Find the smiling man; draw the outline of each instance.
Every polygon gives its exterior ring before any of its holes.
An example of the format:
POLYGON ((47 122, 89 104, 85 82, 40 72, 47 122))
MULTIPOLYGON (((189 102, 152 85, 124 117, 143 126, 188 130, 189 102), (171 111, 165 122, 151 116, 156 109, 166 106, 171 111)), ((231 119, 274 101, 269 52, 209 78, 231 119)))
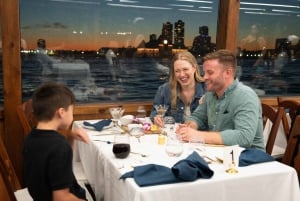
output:
POLYGON ((210 144, 239 145, 246 148, 256 148, 264 150, 263 127, 261 105, 260 100, 255 92, 249 87, 242 84, 235 77, 237 65, 236 58, 234 54, 228 50, 218 50, 218 51, 207 54, 203 59, 204 78, 207 92, 203 97, 202 101, 197 108, 186 121, 185 124, 179 126, 176 133, 181 136, 183 140, 188 141, 192 136, 194 137, 198 136, 204 139, 206 143, 210 144))

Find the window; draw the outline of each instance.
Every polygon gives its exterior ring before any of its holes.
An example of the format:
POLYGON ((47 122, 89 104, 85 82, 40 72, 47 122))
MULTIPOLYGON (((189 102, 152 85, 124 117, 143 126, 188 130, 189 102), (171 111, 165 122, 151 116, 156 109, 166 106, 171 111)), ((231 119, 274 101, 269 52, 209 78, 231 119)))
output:
POLYGON ((49 0, 45 1, 35 0, 20 0, 20 18, 22 39, 26 41, 27 47, 22 50, 22 77, 23 99, 30 97, 35 87, 41 83, 49 80, 64 83, 70 87, 75 94, 78 101, 83 103, 90 102, 135 101, 152 100, 159 85, 167 81, 171 56, 178 51, 187 50, 191 51, 199 58, 215 48, 218 7, 217 1, 165 0, 142 0, 138 1, 112 0, 49 0))
POLYGON ((259 95, 271 96, 284 95, 300 95, 300 45, 299 41, 300 33, 300 13, 299 0, 274 0, 270 1, 264 0, 242 0, 240 3, 240 16, 238 44, 238 52, 240 71, 240 80, 254 88, 259 95))

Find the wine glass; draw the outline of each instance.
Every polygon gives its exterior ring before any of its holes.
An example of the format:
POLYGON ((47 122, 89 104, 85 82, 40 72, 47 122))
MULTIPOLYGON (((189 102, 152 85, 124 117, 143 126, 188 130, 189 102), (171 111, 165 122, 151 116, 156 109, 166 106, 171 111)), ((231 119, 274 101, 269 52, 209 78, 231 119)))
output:
POLYGON ((122 116, 124 112, 124 109, 121 107, 112 107, 114 108, 109 108, 109 111, 112 117, 112 120, 114 124, 114 127, 117 127, 117 123, 122 116))
POLYGON ((156 110, 158 115, 162 118, 164 117, 166 112, 168 108, 168 105, 163 105, 159 104, 161 105, 156 105, 154 106, 156 110))
POLYGON ((136 118, 145 118, 146 116, 146 110, 144 106, 138 106, 136 113, 136 118))
POLYGON ((129 131, 131 132, 129 132, 131 136, 133 136, 137 138, 138 142, 140 142, 140 138, 143 134, 144 135, 143 129, 139 127, 134 127, 129 131))
POLYGON ((129 155, 130 151, 130 149, 129 136, 127 135, 122 134, 118 134, 114 136, 114 142, 112 150, 116 158, 121 158, 121 159, 125 158, 129 155))

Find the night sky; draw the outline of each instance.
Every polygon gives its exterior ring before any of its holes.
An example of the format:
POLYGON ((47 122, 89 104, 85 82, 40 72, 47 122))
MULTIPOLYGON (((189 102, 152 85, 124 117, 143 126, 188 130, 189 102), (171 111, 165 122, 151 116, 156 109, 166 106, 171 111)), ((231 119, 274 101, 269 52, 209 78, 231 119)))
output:
MULTIPOLYGON (((27 44, 27 49, 35 49, 37 38, 46 39, 48 49, 96 50, 102 47, 126 47, 131 46, 136 48, 143 39, 148 43, 150 34, 156 34, 157 38, 161 34, 162 24, 166 22, 171 22, 174 29, 174 23, 180 20, 185 21, 185 46, 191 46, 193 38, 198 35, 199 26, 209 26, 209 34, 212 38, 212 42, 215 42, 218 5, 218 0, 211 1, 187 0, 141 0, 137 1, 131 0, 20 0, 21 35, 27 44)), ((266 10, 258 12, 273 13, 272 9, 279 9, 282 11, 275 11, 281 15, 263 15, 248 13, 241 9, 239 35, 239 41, 249 34, 251 25, 258 24, 262 35, 266 38, 266 44, 268 48, 273 48, 275 43, 275 38, 286 37, 291 34, 300 35, 300 16, 300 12, 299 8, 285 8, 262 5, 259 7, 266 10), (282 10, 292 10, 294 13, 287 12, 282 10)), ((290 1, 282 0, 265 0, 265 2, 275 3, 285 5, 300 5, 299 1, 295 0, 290 1)), ((257 8, 258 6, 241 4, 241 8, 257 8)), ((253 0, 250 2, 259 2, 253 0)))

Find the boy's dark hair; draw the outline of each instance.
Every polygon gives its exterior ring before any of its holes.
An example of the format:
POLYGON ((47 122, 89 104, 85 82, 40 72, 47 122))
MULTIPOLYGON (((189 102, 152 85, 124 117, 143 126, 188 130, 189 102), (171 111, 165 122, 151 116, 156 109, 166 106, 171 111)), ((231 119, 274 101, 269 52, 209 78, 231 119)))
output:
POLYGON ((67 87, 65 85, 52 82, 47 82, 38 87, 34 92, 32 99, 32 105, 34 114, 37 121, 47 121, 52 119, 57 109, 62 108, 67 109, 70 105, 74 105, 75 101, 75 97, 71 90, 67 87))

